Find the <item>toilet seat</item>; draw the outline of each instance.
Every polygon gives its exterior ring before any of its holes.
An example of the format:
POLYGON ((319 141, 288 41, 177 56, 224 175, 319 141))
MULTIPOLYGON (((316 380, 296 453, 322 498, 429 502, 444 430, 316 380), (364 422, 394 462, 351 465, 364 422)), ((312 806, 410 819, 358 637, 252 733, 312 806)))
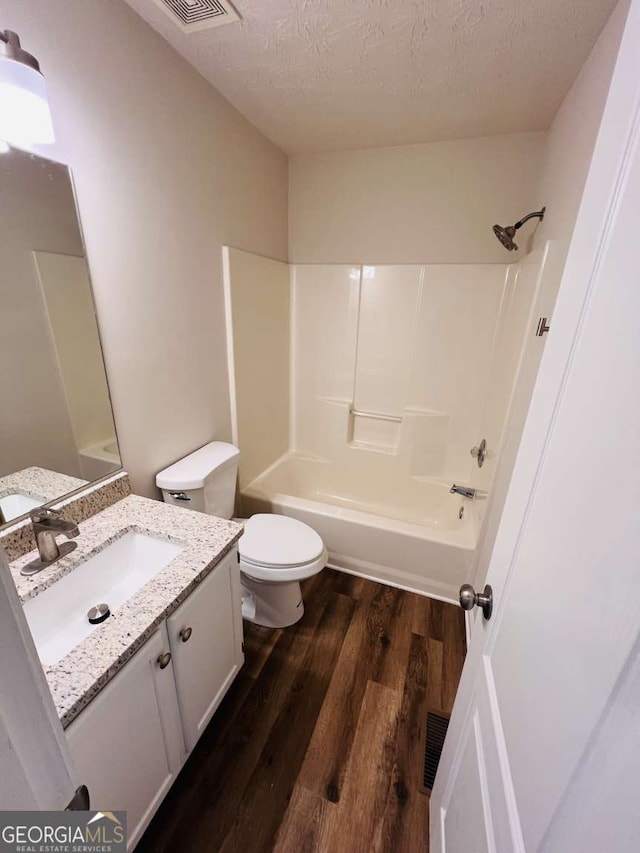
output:
POLYGON ((254 515, 245 523, 244 532, 238 543, 240 570, 256 580, 269 581, 295 581, 309 577, 321 570, 326 564, 328 553, 321 538, 312 528, 296 519, 281 515, 263 513, 254 515))
POLYGON ((239 542, 239 552, 241 557, 251 564, 281 568, 292 568, 316 561, 323 551, 324 545, 321 538, 311 527, 298 520, 284 515, 260 513, 249 518, 244 527, 244 532, 239 542))

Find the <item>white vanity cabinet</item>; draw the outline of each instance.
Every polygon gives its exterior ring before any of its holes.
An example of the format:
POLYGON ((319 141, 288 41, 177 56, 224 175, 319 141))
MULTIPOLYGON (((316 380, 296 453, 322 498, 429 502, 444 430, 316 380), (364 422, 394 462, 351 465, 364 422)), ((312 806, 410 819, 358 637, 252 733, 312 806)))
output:
POLYGON ((78 776, 89 788, 92 808, 103 810, 126 810, 129 847, 135 845, 181 768, 184 760, 184 750, 177 698, 171 662, 161 668, 169 647, 164 624, 130 660, 66 730, 67 741, 78 776))
POLYGON ((102 810, 127 810, 128 849, 135 846, 179 772, 187 756, 199 738, 243 662, 241 598, 237 553, 235 547, 213 570, 66 729, 66 736, 78 776, 89 788, 92 808, 102 810))
POLYGON ((188 752, 192 750, 222 699, 243 661, 242 640, 241 605, 230 609, 228 602, 240 600, 239 575, 235 549, 222 562, 166 621, 186 747, 188 752))

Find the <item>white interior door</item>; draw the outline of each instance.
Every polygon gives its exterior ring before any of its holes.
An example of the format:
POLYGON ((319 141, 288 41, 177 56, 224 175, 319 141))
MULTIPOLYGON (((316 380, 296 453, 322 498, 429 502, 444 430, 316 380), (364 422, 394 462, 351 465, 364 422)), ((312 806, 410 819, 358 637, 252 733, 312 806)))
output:
POLYGON ((640 695, 637 661, 640 644, 640 170, 640 0, 633 0, 547 343, 486 577, 494 589, 495 609, 489 622, 476 610, 472 640, 431 801, 431 853, 475 853, 479 851, 614 851, 624 853, 640 850, 640 820, 636 820, 640 749, 640 704, 629 699, 640 695))
POLYGON ((76 786, 65 739, 9 569, 4 550, 0 548, 0 810, 55 810, 64 808, 71 802, 76 786))

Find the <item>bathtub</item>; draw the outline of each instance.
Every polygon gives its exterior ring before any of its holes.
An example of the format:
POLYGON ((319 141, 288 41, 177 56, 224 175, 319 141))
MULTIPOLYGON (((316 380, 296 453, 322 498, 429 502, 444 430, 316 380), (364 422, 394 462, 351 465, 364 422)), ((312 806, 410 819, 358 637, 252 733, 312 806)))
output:
POLYGON ((336 568, 375 580, 449 601, 457 601, 459 586, 468 579, 477 539, 476 519, 469 502, 449 493, 450 484, 431 479, 398 475, 390 465, 385 471, 383 456, 377 470, 333 462, 292 452, 287 454, 240 491, 241 512, 246 516, 259 512, 276 512, 299 519, 314 528, 322 537, 329 551, 329 564, 336 568), (460 510, 463 505, 465 510, 461 519, 460 510))
POLYGON ((121 465, 117 441, 115 438, 108 438, 103 441, 81 449, 78 454, 81 473, 84 478, 91 481, 107 475, 118 469, 121 465))

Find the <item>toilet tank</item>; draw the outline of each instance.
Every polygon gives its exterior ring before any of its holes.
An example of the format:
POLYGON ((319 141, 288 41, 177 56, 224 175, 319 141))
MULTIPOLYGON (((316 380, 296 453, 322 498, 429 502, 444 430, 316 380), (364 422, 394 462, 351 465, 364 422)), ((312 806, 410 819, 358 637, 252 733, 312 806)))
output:
POLYGON ((164 502, 199 511, 222 518, 229 519, 233 516, 239 454, 239 450, 233 445, 223 442, 211 442, 158 473, 156 477, 156 484, 162 491, 164 502))

